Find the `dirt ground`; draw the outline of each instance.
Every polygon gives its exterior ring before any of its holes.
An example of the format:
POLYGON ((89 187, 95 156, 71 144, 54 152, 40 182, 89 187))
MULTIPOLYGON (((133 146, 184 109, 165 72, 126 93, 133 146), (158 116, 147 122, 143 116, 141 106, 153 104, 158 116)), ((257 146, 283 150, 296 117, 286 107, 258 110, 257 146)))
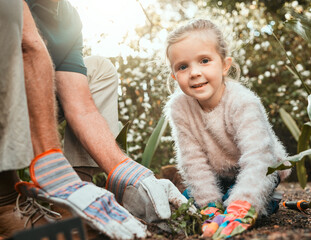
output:
MULTIPOLYGON (((257 220, 254 226, 240 235, 229 238, 235 240, 302 240, 311 239, 311 215, 285 208, 281 203, 284 201, 297 201, 302 200, 311 201, 311 182, 308 183, 305 189, 302 189, 297 182, 286 182, 280 184, 277 190, 283 192, 283 198, 279 206, 279 209, 277 213, 265 218, 257 219, 257 220)), ((173 235, 163 231, 153 225, 148 225, 148 229, 150 233, 147 239, 150 240, 179 240, 186 239, 190 240, 197 239, 203 239, 198 235, 185 237, 185 234, 173 235)), ((174 166, 166 166, 162 168, 161 174, 157 178, 166 178, 172 181, 180 191, 184 191, 184 187, 181 183, 181 179, 174 166)), ((87 238, 90 240, 95 240, 110 239, 88 228, 87 227, 87 238)), ((68 215, 64 214, 63 217, 71 217, 68 215)), ((307 213, 311 214, 311 210, 307 213)))
MULTIPOLYGON (((277 190, 283 192, 283 198, 279 206, 280 206, 279 210, 277 213, 265 218, 257 219, 257 220, 254 226, 240 235, 229 238, 235 240, 304 240, 311 239, 311 214, 311 208, 306 214, 301 212, 285 208, 281 203, 284 201, 297 201, 302 200, 311 201, 311 182, 308 183, 305 189, 302 189, 297 182, 286 182, 280 184, 277 190)), ((183 234, 174 235, 163 231, 154 225, 147 225, 148 229, 150 233, 146 240, 176 240, 189 239, 187 240, 202 239, 199 234, 187 237, 183 234)), ((181 191, 183 191, 184 187, 181 183, 180 176, 176 173, 176 169, 171 166, 167 166, 162 169, 161 173, 162 174, 156 177, 170 179, 177 187, 181 191)), ((89 240, 97 240, 110 239, 103 235, 98 235, 98 232, 86 226, 87 238, 89 240)), ((73 217, 68 211, 62 208, 55 208, 54 210, 62 214, 63 218, 64 219, 73 217)))
MULTIPOLYGON (((278 212, 267 218, 257 219, 256 224, 250 229, 240 235, 229 238, 235 240, 302 240, 311 239, 311 216, 294 210, 290 210, 286 208, 281 204, 278 212)), ((308 183, 306 188, 303 190, 298 183, 281 183, 278 188, 279 191, 283 191, 283 198, 282 202, 286 200, 289 201, 297 201, 303 199, 309 201, 311 200, 311 183, 308 183)), ((148 240, 179 240, 186 239, 190 240, 199 239, 203 239, 198 235, 186 237, 184 234, 174 235, 161 231, 160 229, 154 226, 148 225, 148 229, 150 233, 148 240)), ((101 236, 92 237, 89 231, 89 239, 96 240, 108 239, 107 237, 101 236)))
MULTIPOLYGON (((231 239, 250 240, 292 240, 311 239, 311 216, 297 211, 287 209, 282 205, 280 203, 280 208, 278 212, 267 218, 257 219, 256 223, 253 227, 242 234, 231 238, 231 239)), ((298 183, 282 183, 277 189, 284 192, 283 200, 294 201, 303 199, 309 201, 311 197, 311 183, 308 183, 307 187, 303 190, 298 183)), ((152 235, 147 239, 165 239, 177 239, 190 239, 188 240, 197 239, 204 239, 197 235, 195 236, 189 236, 188 238, 184 235, 178 235, 173 236, 169 234, 158 231, 154 228, 150 228, 152 235)))
MULTIPOLYGON (((247 231, 240 236, 237 236, 231 239, 246 239, 244 240, 252 239, 285 240, 311 239, 311 216, 294 210, 290 210, 286 208, 280 204, 280 208, 278 212, 270 217, 258 220, 253 228, 247 231)), ((310 201, 311 195, 311 183, 308 183, 307 187, 303 190, 298 183, 283 183, 277 188, 284 192, 283 199, 282 201, 295 201, 304 199, 305 200, 310 201)))
MULTIPOLYGON (((311 216, 294 210, 290 210, 286 208, 281 204, 278 212, 267 218, 257 219, 256 224, 250 229, 240 235, 229 238, 235 240, 307 240, 311 239, 311 216)), ((284 192, 282 202, 286 200, 289 201, 297 201, 303 199, 309 201, 311 200, 311 183, 308 183, 306 188, 303 190, 298 183, 281 183, 277 190, 284 192)), ((179 240, 186 239, 190 240, 199 239, 203 239, 198 235, 186 237, 184 234, 174 235, 164 232, 154 226, 149 225, 148 229, 151 235, 146 239, 151 240, 179 240)), ((97 236, 93 238, 89 234, 89 239, 98 240, 109 239, 103 236, 97 236)))
MULTIPOLYGON (((311 215, 307 215, 298 211, 290 210, 286 208, 280 204, 280 208, 278 212, 267 218, 258 219, 253 227, 242 234, 238 236, 233 237, 230 239, 249 240, 292 240, 311 239, 311 215)), ((311 197, 311 183, 308 183, 307 187, 303 190, 298 183, 282 183, 277 189, 284 192, 283 200, 294 201, 303 199, 309 201, 311 197)), ((166 233, 157 232, 156 228, 152 228, 152 236, 148 237, 148 239, 178 239, 190 239, 188 240, 197 239, 203 239, 199 236, 190 236, 187 238, 183 235, 172 236, 166 233)))

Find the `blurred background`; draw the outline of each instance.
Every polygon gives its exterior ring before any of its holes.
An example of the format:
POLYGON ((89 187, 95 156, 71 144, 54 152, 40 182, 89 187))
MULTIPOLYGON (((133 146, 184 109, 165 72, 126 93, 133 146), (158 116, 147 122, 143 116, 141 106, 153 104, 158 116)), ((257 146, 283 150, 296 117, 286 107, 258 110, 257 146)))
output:
MULTIPOLYGON (((215 21, 223 30, 231 49, 231 55, 241 67, 241 82, 253 90, 260 96, 265 107, 274 130, 286 147, 290 155, 297 154, 297 142, 280 117, 280 108, 284 109, 296 122, 299 128, 309 120, 306 109, 308 93, 303 89, 301 78, 306 85, 311 87, 311 60, 310 43, 294 31, 286 27, 286 21, 300 17, 311 20, 311 0, 292 1, 274 0, 252 0, 239 1, 225 0, 221 1, 213 0, 202 1, 198 0, 119 0, 110 1, 100 0, 71 0, 72 5, 76 7, 80 14, 83 25, 84 43, 84 55, 101 55, 110 59, 117 68, 120 80, 119 97, 119 119, 124 124, 130 122, 128 134, 129 155, 140 162, 147 141, 154 129, 161 116, 163 107, 169 95, 166 84, 167 74, 165 63, 165 41, 167 34, 177 26, 195 18, 206 18, 215 21), (300 76, 294 75, 288 67, 290 63, 288 56, 292 59, 294 65, 300 76)), ((158 173, 161 166, 174 163, 174 149, 169 127, 167 127, 151 163, 151 169, 158 173)), ((310 166, 307 160, 306 165, 309 170, 310 166)))

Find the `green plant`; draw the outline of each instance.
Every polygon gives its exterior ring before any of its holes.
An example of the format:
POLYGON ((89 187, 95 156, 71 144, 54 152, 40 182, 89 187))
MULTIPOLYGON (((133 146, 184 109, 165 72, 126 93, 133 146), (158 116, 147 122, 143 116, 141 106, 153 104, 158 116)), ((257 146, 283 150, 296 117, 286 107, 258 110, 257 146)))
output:
POLYGON ((207 215, 203 215, 200 213, 200 209, 197 209, 196 212, 190 210, 194 205, 193 206, 194 201, 193 198, 190 198, 187 203, 183 203, 179 208, 174 211, 173 212, 170 219, 169 220, 169 225, 173 233, 178 233, 182 232, 188 237, 189 235, 202 234, 202 232, 201 228, 204 222, 208 217, 207 215))
POLYGON ((26 168, 22 169, 21 169, 17 171, 17 173, 19 177, 22 181, 25 181, 30 182, 31 180, 29 171, 29 167, 26 168))
MULTIPOLYGON (((163 116, 162 115, 158 122, 149 139, 148 140, 142 155, 142 160, 141 164, 149 169, 155 152, 158 147, 159 144, 168 123, 167 119, 163 116)), ((122 129, 116 139, 116 140, 122 149, 127 153, 128 153, 127 134, 129 127, 129 122, 127 122, 122 128, 122 129)))
POLYGON ((122 128, 117 137, 116 136, 116 140, 122 150, 123 149, 128 155, 128 149, 127 138, 127 134, 130 122, 127 122, 122 128))
MULTIPOLYGON (((311 133, 311 122, 304 123, 301 132, 293 118, 283 109, 281 107, 280 111, 280 114, 283 121, 290 131, 294 138, 297 142, 297 153, 299 153, 309 148, 309 145, 311 133)), ((303 157, 292 166, 296 166, 296 170, 299 183, 302 188, 305 188, 307 181, 308 176, 307 175, 305 164, 305 158, 303 157)), ((309 104, 307 105, 311 105, 308 99, 309 104)), ((309 108, 308 110, 308 115, 309 113, 309 108)))
MULTIPOLYGON (((297 142, 297 151, 298 155, 290 157, 285 160, 290 162, 291 166, 284 165, 284 162, 281 163, 268 169, 268 175, 276 170, 287 169, 296 166, 297 176, 301 187, 305 188, 308 178, 306 169, 305 164, 305 156, 309 155, 307 150, 309 147, 310 138, 311 134, 311 122, 304 123, 301 131, 293 118, 282 108, 280 110, 280 115, 283 121, 297 142)), ((305 40, 309 43, 311 43, 311 21, 303 16, 293 12, 292 14, 297 18, 288 21, 284 24, 287 28, 295 32, 299 35, 305 40)), ((291 65, 292 66, 286 66, 288 70, 302 82, 302 85, 307 93, 309 94, 308 99, 308 105, 307 110, 310 121, 311 119, 311 91, 307 84, 305 84, 304 80, 299 72, 296 68, 296 66, 293 60, 286 51, 281 43, 275 35, 274 35, 280 46, 284 52, 291 65)))
POLYGON ((167 126, 168 122, 168 120, 163 116, 161 116, 161 117, 155 128, 147 142, 146 146, 142 155, 142 165, 143 165, 148 168, 150 168, 151 162, 155 152, 160 142, 162 136, 167 126))

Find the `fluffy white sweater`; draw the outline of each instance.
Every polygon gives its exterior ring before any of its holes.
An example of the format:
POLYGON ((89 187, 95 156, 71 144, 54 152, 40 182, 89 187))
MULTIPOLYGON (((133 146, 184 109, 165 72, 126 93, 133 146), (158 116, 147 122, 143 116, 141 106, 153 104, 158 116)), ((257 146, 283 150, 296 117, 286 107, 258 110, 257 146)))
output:
MULTIPOLYGON (((221 201, 222 195, 216 175, 233 179, 237 179, 228 199, 224 202, 225 207, 235 200, 245 200, 251 203, 260 214, 266 214, 265 207, 276 184, 277 178, 276 174, 266 176, 267 168, 275 164, 287 156, 285 149, 274 133, 269 122, 264 108, 259 98, 250 90, 235 81, 227 81, 225 91, 219 104, 210 112, 203 111, 197 101, 180 91, 175 92, 170 98, 165 107, 165 113, 170 123, 175 144, 177 161, 177 165, 186 185, 191 190, 191 194, 200 206, 205 206, 208 202, 221 201)), ((290 174, 290 170, 278 172, 282 180, 290 174)))

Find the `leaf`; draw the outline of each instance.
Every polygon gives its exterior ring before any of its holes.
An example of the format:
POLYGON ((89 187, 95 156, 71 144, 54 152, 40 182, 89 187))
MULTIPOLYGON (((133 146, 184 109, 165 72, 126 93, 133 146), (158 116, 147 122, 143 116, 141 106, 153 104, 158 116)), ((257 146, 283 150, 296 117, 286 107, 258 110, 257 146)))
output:
POLYGON ((179 207, 179 209, 181 212, 186 212, 187 211, 189 207, 188 204, 184 203, 180 205, 182 206, 179 207))
MULTIPOLYGON (((302 19, 293 19, 285 22, 285 26, 290 29, 297 33, 300 36, 306 41, 309 43, 311 43, 311 31, 310 27, 306 22, 301 20, 302 19)), ((296 17, 298 17, 297 15, 296 17)))
POLYGON ((105 172, 101 172, 92 176, 92 182, 96 185, 100 187, 105 187, 106 181, 108 176, 107 175, 105 172))
POLYGON ((301 133, 295 121, 285 110, 286 109, 280 108, 280 115, 283 121, 289 130, 296 141, 298 142, 299 137, 301 133))
POLYGON ((180 225, 181 228, 185 229, 187 225, 187 222, 186 221, 182 221, 180 225))
MULTIPOLYGON (((309 122, 307 123, 305 123, 302 129, 301 134, 299 138, 297 148, 297 152, 299 153, 309 148, 309 145, 311 133, 311 123, 309 122)), ((300 184, 300 186, 304 189, 306 185, 308 176, 307 175, 305 164, 305 157, 303 157, 300 161, 296 163, 296 168, 298 180, 300 184)))
POLYGON ((311 95, 308 95, 308 102, 307 111, 310 121, 311 119, 311 95))
POLYGON ((127 153, 128 153, 127 140, 127 134, 130 122, 127 122, 123 127, 119 133, 116 139, 116 140, 120 147, 122 149, 127 153))
POLYGON ((310 155, 311 155, 311 149, 307 149, 309 150, 306 150, 302 152, 300 152, 300 153, 293 156, 287 157, 286 160, 287 160, 294 163, 299 161, 304 157, 310 155))
POLYGON ((293 167, 293 165, 288 166, 286 165, 282 162, 283 163, 279 163, 278 165, 272 167, 268 167, 267 174, 265 175, 269 175, 276 171, 284 170, 289 169, 293 167))
POLYGON ((299 78, 299 77, 295 71, 291 68, 289 67, 291 66, 286 65, 285 66, 292 74, 298 78, 299 78))
POLYGON ((153 156, 160 142, 160 140, 166 128, 168 122, 163 115, 161 117, 155 128, 150 137, 147 143, 144 151, 142 155, 142 165, 143 165, 148 168, 150 167, 153 156))
POLYGON ((179 233, 183 232, 186 236, 196 234, 200 234, 201 232, 201 226, 205 220, 206 215, 205 217, 201 214, 200 213, 201 209, 197 209, 197 211, 195 214, 193 211, 189 211, 194 205, 193 206, 194 201, 193 198, 189 198, 187 203, 184 203, 179 206, 179 208, 174 210, 169 220, 168 221, 170 227, 173 232, 179 233))
POLYGON ((29 169, 29 167, 26 167, 26 168, 18 170, 17 172, 19 177, 22 181, 30 182, 31 180, 29 169))
POLYGON ((300 161, 304 157, 310 155, 311 157, 311 149, 310 149, 303 151, 298 154, 291 156, 288 157, 280 163, 279 163, 274 166, 268 168, 267 175, 271 174, 276 171, 279 170, 283 170, 288 169, 293 167, 293 164, 294 164, 300 161), (286 162, 288 161, 292 164, 291 166, 287 166, 283 164, 286 162))

